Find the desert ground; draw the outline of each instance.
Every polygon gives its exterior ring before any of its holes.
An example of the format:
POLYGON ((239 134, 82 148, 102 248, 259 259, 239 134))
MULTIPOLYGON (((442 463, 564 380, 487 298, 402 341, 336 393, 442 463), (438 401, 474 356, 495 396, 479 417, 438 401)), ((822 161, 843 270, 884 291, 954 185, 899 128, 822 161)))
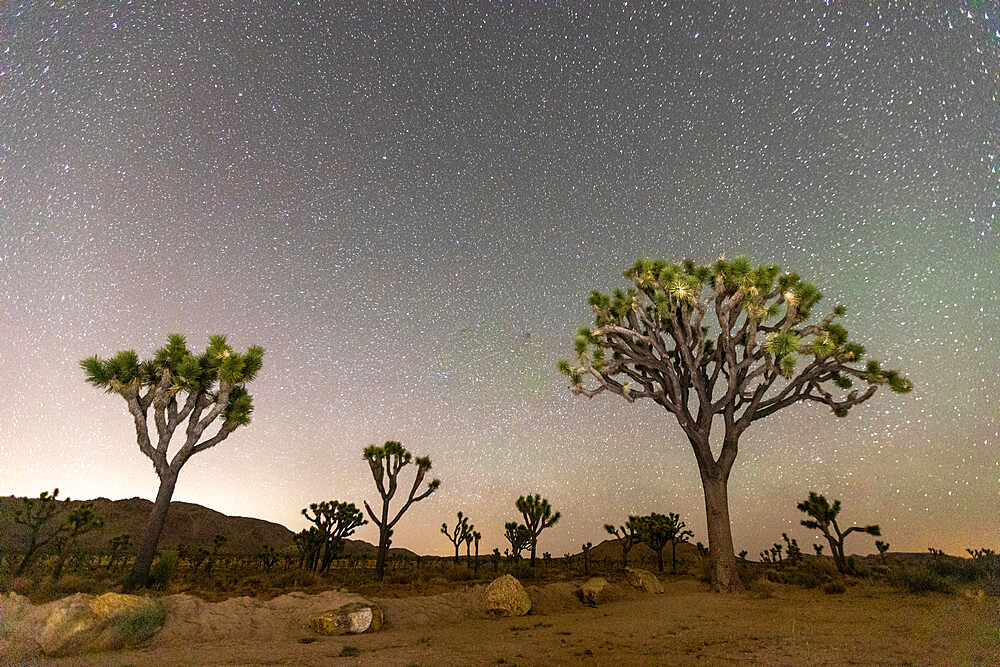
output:
POLYGON ((524 617, 492 618, 483 610, 483 585, 457 586, 451 591, 431 596, 373 597, 385 610, 386 624, 378 633, 317 638, 304 624, 310 614, 360 598, 356 593, 329 591, 315 595, 291 593, 265 601, 245 596, 212 603, 186 594, 166 596, 167 619, 163 628, 141 648, 61 661, 66 665, 272 665, 542 665, 563 664, 608 665, 759 664, 770 665, 1000 665, 1000 601, 991 596, 930 594, 914 595, 863 581, 836 595, 772 583, 735 596, 712 594, 704 583, 690 578, 664 578, 666 593, 658 595, 636 591, 622 581, 612 581, 610 599, 594 607, 582 605, 575 595, 577 583, 567 581, 526 587, 533 603, 531 612, 524 617))

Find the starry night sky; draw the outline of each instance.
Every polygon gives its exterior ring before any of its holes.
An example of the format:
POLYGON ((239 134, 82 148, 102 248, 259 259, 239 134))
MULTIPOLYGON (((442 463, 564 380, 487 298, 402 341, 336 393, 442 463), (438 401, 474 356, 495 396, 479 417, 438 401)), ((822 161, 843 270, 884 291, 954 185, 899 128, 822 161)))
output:
MULTIPOLYGON (((561 555, 604 537, 601 525, 637 513, 678 511, 704 542, 704 505, 694 456, 673 417, 657 406, 571 396, 554 362, 571 354, 574 329, 589 322, 588 292, 627 286, 620 274, 640 256, 708 261, 742 252, 796 271, 821 286, 825 306, 848 304, 845 324, 873 356, 908 372, 916 388, 906 397, 883 391, 839 421, 823 405, 799 405, 758 423, 745 434, 729 487, 736 547, 755 554, 788 532, 807 548, 818 536, 800 526, 795 504, 813 489, 843 500, 845 522, 879 522, 894 551, 999 546, 1000 479, 997 201, 1000 197, 1000 10, 994 2, 772 2, 729 11, 700 0, 597 8, 576 2, 488 3, 43 2, 0 0, 0 494, 32 494, 56 486, 72 498, 155 496, 156 474, 138 450, 123 400, 86 386, 78 360, 128 347, 148 355, 176 330, 201 349, 211 333, 228 333, 235 346, 264 345, 268 354, 255 383, 255 422, 185 466, 174 498, 301 528, 300 508, 319 499, 372 500, 377 496, 361 448, 393 438, 432 460, 443 487, 402 519, 393 544, 428 553, 448 553, 439 525, 462 509, 484 534, 483 552, 499 545, 517 495, 539 491, 565 516, 540 539, 539 550, 561 555)), ((869 538, 857 538, 856 551, 874 551, 869 538)))

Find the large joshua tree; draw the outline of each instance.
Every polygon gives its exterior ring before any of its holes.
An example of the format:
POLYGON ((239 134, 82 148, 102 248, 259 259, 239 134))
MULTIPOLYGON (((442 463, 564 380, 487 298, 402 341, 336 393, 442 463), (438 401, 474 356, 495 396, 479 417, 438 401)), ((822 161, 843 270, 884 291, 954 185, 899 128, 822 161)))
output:
POLYGON ((835 500, 831 505, 823 495, 810 491, 808 499, 799 503, 796 508, 808 515, 810 519, 802 520, 801 524, 807 528, 821 531, 828 541, 838 571, 843 574, 849 573, 850 567, 844 552, 844 541, 848 534, 856 532, 877 536, 881 535, 879 525, 857 526, 851 526, 842 532, 836 519, 841 510, 841 504, 839 500, 835 500))
POLYGON ((440 479, 433 479, 419 496, 417 492, 427 473, 431 468, 431 461, 429 457, 418 457, 414 459, 401 443, 394 441, 387 441, 381 446, 371 445, 364 450, 363 457, 369 464, 378 491, 382 500, 381 514, 377 516, 366 500, 363 504, 369 516, 379 529, 379 542, 376 563, 376 576, 379 581, 384 577, 385 563, 389 548, 389 543, 393 528, 405 512, 414 503, 426 498, 440 487, 440 479), (397 491, 398 477, 402 469, 412 462, 416 463, 416 474, 407 498, 393 518, 389 518, 391 501, 397 491))
POLYGON ((537 542, 540 534, 543 530, 555 524, 562 517, 560 512, 553 513, 549 502, 538 494, 522 496, 516 501, 516 508, 521 513, 524 520, 524 524, 530 537, 530 566, 535 567, 537 542))
POLYGON ((608 391, 631 402, 648 398, 672 414, 684 432, 697 459, 705 497, 710 555, 710 572, 713 589, 732 591, 741 589, 732 542, 727 485, 742 434, 755 422, 804 400, 825 404, 838 416, 846 416, 850 408, 871 398, 882 384, 901 394, 911 390, 912 383, 897 371, 885 370, 875 359, 862 364, 865 348, 849 340, 847 330, 835 321, 846 312, 839 304, 821 320, 807 323, 821 296, 817 287, 771 265, 752 266, 748 259, 741 257, 704 266, 687 259, 680 264, 642 259, 623 274, 634 286, 610 296, 594 291, 589 298, 595 324, 578 332, 575 342, 576 357, 559 363, 560 370, 570 377, 572 392, 589 397, 608 391), (867 384, 864 390, 851 389, 855 379, 867 384), (721 421, 721 434, 712 428, 721 421))
POLYGON ((250 423, 254 402, 244 386, 254 379, 262 365, 264 349, 253 345, 243 354, 235 352, 222 335, 211 336, 205 353, 195 354, 188 350, 184 336, 174 334, 169 336, 167 345, 157 350, 152 359, 141 361, 133 350, 125 350, 108 359, 93 356, 80 362, 88 383, 123 397, 134 421, 139 449, 151 461, 160 481, 159 489, 131 571, 122 583, 125 591, 145 587, 180 471, 190 458, 219 444, 238 428, 250 423), (171 458, 168 453, 173 438, 182 425, 181 445, 171 458), (155 434, 150 434, 150 420, 155 426, 155 434), (208 434, 214 423, 218 425, 214 433, 208 434))

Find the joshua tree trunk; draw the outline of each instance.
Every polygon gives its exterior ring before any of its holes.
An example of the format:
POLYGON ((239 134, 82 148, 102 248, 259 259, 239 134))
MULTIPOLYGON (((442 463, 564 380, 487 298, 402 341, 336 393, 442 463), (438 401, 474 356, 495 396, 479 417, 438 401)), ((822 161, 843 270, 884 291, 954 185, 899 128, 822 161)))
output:
POLYGON ((717 468, 713 471, 701 471, 705 500, 709 547, 710 580, 716 590, 735 592, 742 588, 735 559, 730 521, 727 486, 729 469, 722 472, 722 468, 717 468))
POLYGON ((661 574, 664 570, 663 559, 663 552, 662 547, 658 552, 658 570, 661 574))
POLYGON ((531 540, 530 557, 530 567, 535 567, 536 555, 537 538, 531 540))
POLYGON ((122 583, 124 592, 130 592, 145 587, 156 550, 167 516, 171 499, 179 475, 168 470, 160 475, 160 486, 142 538, 139 544, 137 555, 131 570, 122 583))
POLYGON ((376 563, 376 576, 379 581, 384 577, 386 559, 389 547, 389 529, 380 529, 380 535, 376 563))

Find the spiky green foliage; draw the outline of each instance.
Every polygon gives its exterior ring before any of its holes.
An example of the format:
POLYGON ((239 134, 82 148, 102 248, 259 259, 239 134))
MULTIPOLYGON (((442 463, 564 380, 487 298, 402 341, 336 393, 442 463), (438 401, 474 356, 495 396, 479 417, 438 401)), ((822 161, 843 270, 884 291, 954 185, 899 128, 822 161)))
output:
POLYGON ((830 544, 832 554, 839 572, 846 574, 851 570, 844 551, 844 541, 847 535, 856 532, 877 536, 881 535, 879 525, 857 526, 852 526, 843 531, 839 528, 837 517, 841 510, 841 502, 835 499, 831 505, 823 495, 810 491, 808 499, 798 503, 797 508, 811 518, 802 520, 801 524, 807 528, 821 531, 830 544))
POLYGON ((531 554, 530 562, 532 568, 535 564, 536 553, 538 537, 543 530, 557 523, 561 516, 559 512, 553 512, 549 502, 538 494, 522 496, 516 501, 516 508, 521 513, 524 520, 524 524, 531 536, 530 545, 531 554))
POLYGON ((511 545, 511 554, 515 559, 519 559, 523 551, 530 545, 532 538, 531 533, 526 526, 515 522, 505 522, 505 531, 504 536, 511 545))
POLYGON ((376 576, 380 581, 384 576, 384 567, 393 527, 413 503, 423 500, 437 490, 441 483, 439 479, 433 479, 422 493, 417 493, 426 475, 433 466, 429 457, 414 457, 399 441, 386 441, 382 446, 370 445, 363 450, 363 457, 369 465, 378 491, 382 500, 382 509, 380 515, 376 514, 366 500, 364 506, 369 516, 379 529, 380 537, 376 562, 376 576), (411 463, 415 463, 416 473, 407 498, 394 516, 390 519, 390 503, 397 490, 400 471, 411 463))
POLYGON ((173 489, 180 471, 191 456, 216 446, 237 429, 250 424, 254 406, 246 384, 253 380, 262 367, 264 350, 258 346, 252 346, 243 354, 236 352, 222 335, 211 336, 205 351, 199 354, 191 351, 183 334, 170 334, 165 345, 156 351, 150 359, 141 360, 134 350, 123 350, 106 359, 95 355, 79 362, 86 380, 91 385, 122 396, 133 419, 140 451, 150 459, 161 481, 159 492, 132 571, 122 586, 128 591, 145 585, 163 526, 173 489), (183 433, 181 446, 170 456, 170 449, 178 428, 183 433), (216 428, 215 434, 207 435, 210 428, 216 428))
POLYGON ((663 551, 669 543, 672 547, 672 571, 676 572, 676 547, 678 543, 686 542, 693 536, 693 532, 686 528, 686 523, 680 519, 679 514, 671 512, 667 515, 655 513, 638 518, 638 528, 639 538, 658 555, 658 570, 663 573, 663 551))
POLYGON ((14 517, 14 523, 27 531, 28 535, 26 549, 16 571, 18 575, 24 574, 39 551, 51 542, 60 538, 65 530, 65 524, 61 525, 56 524, 51 520, 62 511, 66 504, 60 505, 57 500, 59 489, 55 488, 52 493, 43 490, 37 498, 19 498, 14 517))
MULTIPOLYGON (((571 392, 589 397, 608 391, 630 402, 647 398, 669 411, 685 432, 697 458, 703 482, 724 488, 706 491, 706 502, 721 502, 741 436, 751 424, 795 403, 807 401, 825 404, 836 416, 846 416, 852 407, 870 399, 881 385, 901 394, 912 390, 912 382, 898 371, 883 369, 879 361, 864 362, 865 348, 851 339, 839 320, 848 311, 839 304, 820 320, 809 319, 823 297, 816 286, 771 264, 754 265, 746 256, 707 264, 640 259, 623 274, 632 285, 606 294, 595 290, 588 296, 594 323, 579 330, 573 340, 574 356, 557 364, 560 372, 568 376, 571 392), (719 422, 725 431, 717 454, 710 446, 712 428, 719 422), (852 389, 853 380, 868 383, 864 390, 852 389)), ((709 537, 730 542, 710 549, 712 579, 717 587, 739 588, 730 531, 709 527, 709 537)), ((729 512, 716 507, 709 516, 727 517, 729 512)))
POLYGON ((312 504, 301 510, 302 515, 316 526, 323 536, 322 544, 323 548, 322 558, 311 561, 312 569, 324 572, 328 571, 332 563, 332 559, 340 552, 344 540, 355 532, 357 528, 367 524, 362 512, 352 503, 330 500, 312 504))
POLYGON ((616 538, 622 551, 622 564, 621 568, 623 572, 628 565, 628 555, 632 548, 641 541, 641 518, 633 515, 628 517, 625 523, 618 526, 611 524, 604 524, 605 531, 616 538))

